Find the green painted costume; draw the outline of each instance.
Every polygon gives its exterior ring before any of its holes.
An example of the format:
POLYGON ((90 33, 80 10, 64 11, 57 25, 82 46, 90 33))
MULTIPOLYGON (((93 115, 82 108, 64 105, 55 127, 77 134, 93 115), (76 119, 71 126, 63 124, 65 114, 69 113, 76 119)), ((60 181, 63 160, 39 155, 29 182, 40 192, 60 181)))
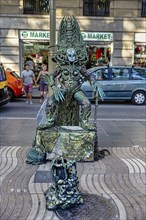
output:
POLYGON ((94 130, 95 128, 89 124, 88 120, 91 113, 91 104, 90 102, 84 93, 80 88, 82 84, 85 80, 89 80, 94 87, 96 91, 97 89, 102 98, 102 91, 97 83, 95 84, 93 80, 86 69, 85 65, 88 59, 87 56, 86 47, 81 34, 79 26, 76 20, 73 16, 68 16, 70 17, 65 16, 62 20, 60 26, 58 37, 58 41, 56 47, 56 54, 53 60, 57 63, 55 71, 46 77, 46 80, 52 88, 53 92, 53 96, 47 100, 46 111, 46 123, 39 126, 39 129, 43 129, 55 126, 56 112, 56 107, 59 103, 64 101, 68 97, 73 100, 77 102, 81 108, 80 120, 80 124, 83 129, 90 130, 94 130), (56 83, 56 79, 58 79, 58 86, 56 83))
POLYGON ((102 99, 103 95, 103 92, 98 82, 94 82, 85 66, 88 61, 85 43, 82 37, 79 26, 76 20, 73 16, 65 16, 61 22, 58 34, 58 41, 56 47, 56 53, 53 59, 56 64, 55 70, 51 74, 45 75, 45 79, 50 87, 52 87, 53 93, 51 97, 46 99, 41 108, 35 138, 32 148, 28 151, 27 158, 27 163, 36 164, 41 164, 46 162, 47 153, 50 159, 55 157, 53 155, 61 155, 70 158, 75 158, 76 160, 91 161, 94 159, 93 155, 94 147, 97 143, 97 128, 95 122, 97 117, 94 117, 94 127, 89 122, 89 117, 91 113, 91 103, 81 89, 82 83, 87 79, 91 84, 95 92, 97 102, 98 94, 102 99), (79 125, 83 128, 82 130, 79 125))

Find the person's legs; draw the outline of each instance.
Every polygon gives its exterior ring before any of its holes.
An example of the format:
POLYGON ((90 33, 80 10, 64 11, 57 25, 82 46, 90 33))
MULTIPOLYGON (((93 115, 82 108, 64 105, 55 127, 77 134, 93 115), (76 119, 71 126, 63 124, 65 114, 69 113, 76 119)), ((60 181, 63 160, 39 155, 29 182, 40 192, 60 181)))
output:
POLYGON ((41 82, 39 86, 40 94, 40 102, 43 102, 44 98, 43 85, 41 82))
POLYGON ((32 84, 29 84, 29 94, 28 92, 29 102, 30 104, 34 104, 32 102, 32 84))
POLYGON ((30 92, 29 95, 29 101, 32 102, 32 92, 30 92))
POLYGON ((44 85, 43 95, 44 99, 45 99, 48 93, 48 85, 44 85))
POLYGON ((40 102, 43 102, 44 98, 44 95, 42 90, 40 93, 40 102))
POLYGON ((28 105, 29 101, 29 86, 28 85, 24 85, 24 91, 26 95, 26 102, 28 105))
POLYGON ((89 117, 91 113, 91 104, 89 100, 83 92, 84 91, 77 91, 74 95, 74 97, 78 102, 81 107, 81 114, 80 119, 81 127, 86 130, 92 130, 96 129, 87 121, 89 121, 89 117))
POLYGON ((26 100, 27 98, 26 103, 29 104, 29 93, 26 93, 26 100))

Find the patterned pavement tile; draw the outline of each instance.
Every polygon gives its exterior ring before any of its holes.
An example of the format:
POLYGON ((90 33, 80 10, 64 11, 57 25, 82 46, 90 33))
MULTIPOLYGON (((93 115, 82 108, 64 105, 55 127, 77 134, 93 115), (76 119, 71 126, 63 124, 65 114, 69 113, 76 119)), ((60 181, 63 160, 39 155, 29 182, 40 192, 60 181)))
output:
MULTIPOLYGON (((121 220, 142 220, 146 219, 145 204, 146 181, 145 176, 145 163, 146 149, 143 147, 119 147, 109 147, 110 155, 98 161, 92 162, 77 163, 77 171, 79 179, 79 187, 81 192, 103 196, 113 201, 117 208, 121 220)), ((1 195, 1 204, 0 220, 57 220, 59 219, 54 212, 46 210, 46 203, 44 193, 52 183, 46 179, 51 177, 46 173, 50 171, 51 164, 49 163, 38 166, 29 165, 25 163, 27 151, 30 147, 12 146, 1 146, 0 153, 0 173, 1 177, 0 181, 1 185, 0 191, 1 195), (40 175, 36 182, 36 174, 40 175), (40 179, 42 174, 44 180, 40 179)))

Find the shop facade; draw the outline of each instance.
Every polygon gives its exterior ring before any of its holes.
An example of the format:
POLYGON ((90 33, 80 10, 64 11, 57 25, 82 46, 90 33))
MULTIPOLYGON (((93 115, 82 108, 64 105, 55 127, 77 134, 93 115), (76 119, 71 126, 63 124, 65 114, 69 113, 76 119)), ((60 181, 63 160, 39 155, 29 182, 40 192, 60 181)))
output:
POLYGON ((50 43, 50 33, 49 31, 41 30, 43 31, 33 30, 20 30, 19 33, 19 58, 21 62, 20 63, 20 70, 22 71, 24 67, 24 64, 28 61, 26 60, 31 60, 33 63, 33 70, 35 74, 36 78, 37 77, 41 69, 42 64, 46 64, 48 66, 49 45, 50 43))
MULTIPOLYGON (((86 6, 85 2, 88 2, 88 5, 91 6, 90 1, 77 0, 63 1, 58 0, 56 3, 56 32, 58 31, 61 20, 64 15, 70 15, 74 14, 80 27, 83 37, 83 38, 87 45, 87 50, 89 57, 88 67, 108 64, 111 65, 131 65, 135 63, 141 64, 146 62, 145 58, 146 44, 146 20, 144 16, 146 14, 141 14, 142 8, 143 6, 139 0, 133 0, 135 1, 128 0, 126 5, 124 0, 117 1, 111 0, 108 6, 108 15, 104 14, 102 16, 86 12, 91 12, 86 6)), ((20 75, 27 57, 31 58, 34 62, 35 70, 37 71, 39 64, 48 62, 50 39, 50 16, 48 13, 42 14, 35 9, 32 14, 24 3, 29 2, 24 0, 13 1, 9 0, 7 2, 3 0, 0 4, 3 8, 0 15, 1 22, 0 43, 0 61, 4 64, 5 68, 10 68, 14 70, 20 75)), ((34 3, 37 1, 29 1, 30 3, 34 3)), ((95 8, 94 7, 96 13, 96 6, 95 8)))
POLYGON ((135 33, 134 51, 134 65, 137 66, 145 67, 146 69, 146 33, 135 33))
MULTIPOLYGON (((89 59, 87 66, 89 68, 95 66, 103 65, 107 64, 112 65, 131 65, 135 63, 141 64, 146 62, 146 33, 143 32, 144 22, 141 22, 142 26, 139 30, 139 32, 135 32, 136 29, 129 31, 122 29, 123 23, 122 19, 115 20, 114 23, 115 27, 121 23, 118 30, 113 30, 113 18, 108 18, 108 21, 102 19, 101 22, 99 22, 97 27, 92 23, 86 27, 85 31, 83 23, 87 22, 87 19, 83 17, 77 18, 77 19, 81 28, 82 35, 85 42, 86 42, 89 59), (101 30, 104 23, 108 23, 110 20, 110 25, 106 26, 102 31, 95 31, 97 30, 101 30)), ((31 29, 27 24, 22 30, 20 26, 18 29, 11 29, 6 32, 6 28, 1 30, 1 57, 1 62, 3 62, 6 68, 11 68, 15 70, 19 75, 23 69, 26 58, 29 57, 34 60, 36 75, 38 71, 38 66, 42 63, 48 64, 49 49, 50 41, 50 33, 49 29, 48 24, 46 29, 43 20, 39 20, 40 24, 43 28, 42 29, 36 25, 38 22, 37 19, 34 23, 34 27, 37 27, 36 29, 31 29)), ((128 26, 128 24, 133 22, 133 26, 138 27, 139 21, 134 22, 134 21, 129 19, 125 20, 124 26, 128 26)), ((56 36, 58 30, 61 18, 56 20, 57 27, 56 36)), ((23 20, 19 19, 18 21, 26 23, 24 17, 23 20)))
MULTIPOLYGON (((115 61, 120 59, 122 62, 122 57, 116 57, 116 50, 122 50, 119 45, 120 45, 119 41, 115 41, 114 36, 115 32, 95 32, 81 31, 83 39, 86 43, 87 52, 88 54, 89 60, 87 64, 87 69, 95 66, 108 65, 121 65, 123 64, 115 61)), ((49 49, 50 41, 50 31, 46 30, 21 30, 18 32, 19 38, 19 45, 18 43, 19 51, 19 60, 20 60, 19 64, 20 72, 22 71, 27 58, 32 59, 34 63, 34 67, 35 75, 37 76, 40 69, 41 64, 48 64, 49 49)), ((126 53, 129 53, 129 51, 132 51, 130 61, 127 65, 132 65, 132 64, 141 66, 145 66, 146 60, 146 33, 133 33, 133 37, 130 42, 130 48, 128 48, 126 53)), ((57 31, 56 33, 56 39, 57 37, 57 31)))
MULTIPOLYGON (((50 41, 50 33, 51 32, 42 30, 43 31, 33 30, 20 30, 19 35, 19 51, 21 63, 20 61, 20 68, 22 72, 25 63, 26 63, 27 59, 31 59, 33 61, 34 65, 34 69, 35 75, 38 75, 38 73, 42 64, 48 64, 49 47, 50 41)), ((113 42, 113 33, 107 32, 81 32, 83 37, 83 39, 86 43, 87 52, 88 54, 89 60, 87 64, 87 68, 102 65, 112 64, 113 42)), ((56 35, 57 37, 57 32, 56 35)))
POLYGON ((83 39, 86 43, 87 47, 88 58, 89 58, 87 65, 87 68, 90 68, 95 66, 108 65, 112 65, 113 44, 113 33, 107 32, 82 32, 83 39))

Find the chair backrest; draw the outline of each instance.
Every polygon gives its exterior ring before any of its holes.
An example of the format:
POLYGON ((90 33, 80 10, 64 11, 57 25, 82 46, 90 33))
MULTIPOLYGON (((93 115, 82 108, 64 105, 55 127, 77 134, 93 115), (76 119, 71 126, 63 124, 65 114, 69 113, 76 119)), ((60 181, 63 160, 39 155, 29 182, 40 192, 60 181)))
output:
POLYGON ((66 96, 64 102, 60 102, 58 105, 57 112, 57 125, 60 126, 79 126, 79 114, 80 108, 78 102, 75 100, 74 100, 72 96, 66 96))

